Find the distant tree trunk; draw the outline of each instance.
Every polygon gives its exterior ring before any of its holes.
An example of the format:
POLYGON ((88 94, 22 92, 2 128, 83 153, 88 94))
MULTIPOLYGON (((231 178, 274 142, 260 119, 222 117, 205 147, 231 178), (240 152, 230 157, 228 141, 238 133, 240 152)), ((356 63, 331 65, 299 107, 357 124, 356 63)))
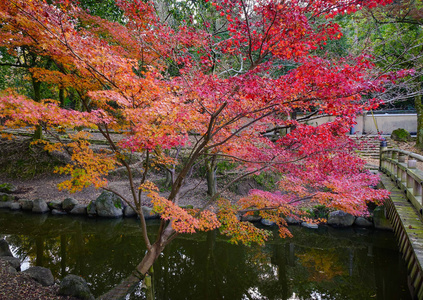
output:
MULTIPOLYGON (((162 168, 165 170, 165 176, 166 174, 164 186, 166 187, 170 187, 171 188, 174 182, 176 173, 176 165, 174 164, 173 166, 165 167, 162 168)), ((170 151, 169 150, 165 150, 166 155, 170 155, 170 151)), ((176 155, 175 159, 177 159, 178 155, 176 155)))
POLYGON ((38 140, 42 138, 42 127, 41 125, 37 125, 32 138, 34 139, 32 140, 38 140))
POLYGON ((415 108, 417 112, 417 130, 416 147, 420 149, 423 149, 423 112, 422 97, 423 96, 419 95, 414 97, 415 108))
MULTIPOLYGON (((32 82, 34 94, 33 98, 36 102, 40 102, 41 100, 41 82, 32 76, 32 82)), ((37 125, 33 135, 33 140, 38 140, 42 138, 42 129, 41 125, 37 125)))
POLYGON ((60 107, 64 108, 65 104, 65 89, 61 87, 60 89, 59 87, 59 93, 60 107))
POLYGON ((171 187, 171 186, 173 182, 173 177, 171 171, 169 171, 169 170, 165 168, 165 181, 164 186, 167 187, 171 187))
POLYGON ((216 157, 214 154, 210 159, 206 159, 205 164, 206 168, 206 172, 207 186, 208 187, 207 194, 211 196, 215 195, 217 192, 217 185, 216 174, 217 166, 216 157))
POLYGON ((80 97, 75 97, 75 110, 80 111, 84 111, 85 109, 83 104, 84 100, 80 97))

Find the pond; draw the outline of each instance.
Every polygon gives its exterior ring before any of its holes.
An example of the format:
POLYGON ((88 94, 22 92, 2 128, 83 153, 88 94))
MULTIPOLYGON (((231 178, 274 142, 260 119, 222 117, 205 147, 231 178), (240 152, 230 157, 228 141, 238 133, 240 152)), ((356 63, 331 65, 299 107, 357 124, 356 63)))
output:
MULTIPOLYGON (((180 236, 167 247, 155 265, 153 278, 156 299, 243 299, 400 299, 411 299, 407 285, 407 273, 405 264, 398 250, 395 238, 392 232, 353 228, 345 229, 336 229, 325 227, 315 230, 293 226, 291 230, 295 237, 285 239, 275 238, 263 247, 255 246, 248 247, 229 244, 226 238, 214 232, 180 236)), ((69 273, 79 275, 86 279, 94 295, 99 296, 128 276, 141 259, 145 251, 137 220, 133 219, 107 220, 30 214, 0 210, 0 238, 5 237, 15 255, 23 261, 22 270, 34 265, 50 268, 55 278, 61 279, 69 273)), ((139 287, 126 299, 146 299, 139 287)), ((149 229, 155 233, 158 221, 148 222, 149 229)))

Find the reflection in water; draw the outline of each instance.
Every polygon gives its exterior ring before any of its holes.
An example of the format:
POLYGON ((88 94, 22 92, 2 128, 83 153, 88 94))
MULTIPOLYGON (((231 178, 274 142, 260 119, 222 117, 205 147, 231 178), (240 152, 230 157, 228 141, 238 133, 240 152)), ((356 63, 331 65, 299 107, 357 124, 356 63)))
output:
POLYGON ((308 279, 309 281, 313 281, 320 282, 329 281, 333 280, 336 276, 340 276, 345 277, 348 272, 346 265, 341 263, 341 255, 337 254, 337 249, 320 249, 312 248, 304 251, 296 255, 299 259, 300 264, 306 268, 309 274, 308 279))
MULTIPOLYGON (((347 230, 335 230, 327 227, 316 231, 293 227, 294 238, 285 240, 277 239, 268 243, 265 247, 245 247, 228 244, 226 239, 215 232, 181 236, 169 245, 154 266, 153 282, 156 299, 317 299, 410 299, 407 287, 405 265, 398 252, 393 234, 389 232, 353 229, 347 230)), ((51 269, 55 277, 60 279, 69 273, 79 275, 86 279, 93 293, 98 296, 114 286, 127 276, 140 261, 145 251, 137 220, 103 220, 35 215, 0 211, 0 235, 5 235, 16 256, 30 265, 41 265, 51 269)), ((131 295, 131 299, 147 299, 139 286, 131 295)), ((151 221, 152 233, 157 223, 151 221)))

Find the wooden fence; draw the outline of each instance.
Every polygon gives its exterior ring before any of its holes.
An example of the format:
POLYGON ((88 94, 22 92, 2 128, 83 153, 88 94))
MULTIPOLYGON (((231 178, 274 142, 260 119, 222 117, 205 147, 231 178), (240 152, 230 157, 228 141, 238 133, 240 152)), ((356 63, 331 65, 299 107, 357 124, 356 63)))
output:
POLYGON ((391 191, 390 200, 385 202, 385 212, 392 225, 398 240, 399 249, 405 260, 408 271, 408 280, 410 289, 413 299, 423 300, 423 242, 422 201, 422 194, 423 174, 422 170, 418 168, 423 161, 423 156, 410 152, 397 149, 387 149, 386 145, 386 141, 382 141, 380 155, 380 170, 386 174, 380 177, 383 187, 391 191))
POLYGON ((407 198, 421 215, 423 206, 422 197, 423 171, 417 167, 422 163, 423 166, 423 156, 410 152, 398 149, 388 149, 382 140, 381 146, 380 163, 380 170, 390 177, 396 184, 401 191, 403 191, 407 198))

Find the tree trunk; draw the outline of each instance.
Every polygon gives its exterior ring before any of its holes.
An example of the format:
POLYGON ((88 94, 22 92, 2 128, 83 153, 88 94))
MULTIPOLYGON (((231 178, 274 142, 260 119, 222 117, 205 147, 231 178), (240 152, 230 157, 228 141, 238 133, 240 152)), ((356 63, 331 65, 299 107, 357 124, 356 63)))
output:
POLYGON ((33 136, 32 135, 33 140, 40 140, 42 137, 42 127, 41 125, 37 125, 35 130, 33 136))
POLYGON ((105 294, 102 295, 97 298, 98 299, 110 300, 115 299, 125 299, 126 295, 131 291, 133 290, 136 284, 140 282, 141 278, 138 277, 133 274, 129 276, 123 281, 105 294))
POLYGON ((217 192, 217 187, 216 172, 217 168, 216 161, 216 156, 212 156, 212 158, 210 159, 206 159, 205 164, 206 168, 206 172, 207 186, 208 187, 207 194, 211 196, 214 196, 217 192))
POLYGON ((422 96, 420 95, 414 97, 415 107, 415 108, 417 112, 417 130, 416 147, 420 149, 423 149, 423 108, 422 99, 421 101, 422 96))
POLYGON ((144 278, 147 273, 159 256, 164 247, 161 247, 159 243, 154 243, 151 248, 146 254, 140 264, 136 268, 134 272, 111 290, 97 298, 100 299, 124 299, 127 294, 131 292, 140 281, 144 278))
POLYGON ((166 246, 166 242, 172 235, 175 232, 172 228, 171 223, 166 225, 166 221, 162 221, 157 240, 149 249, 140 263, 136 268, 133 273, 124 280, 119 284, 105 294, 99 297, 98 299, 120 299, 125 298, 126 295, 131 292, 140 281, 144 279, 145 275, 151 270, 154 263, 160 255, 166 246))
POLYGON ((165 173, 165 181, 164 185, 165 187, 169 187, 171 188, 173 184, 174 180, 174 176, 173 172, 165 168, 164 167, 165 173))

